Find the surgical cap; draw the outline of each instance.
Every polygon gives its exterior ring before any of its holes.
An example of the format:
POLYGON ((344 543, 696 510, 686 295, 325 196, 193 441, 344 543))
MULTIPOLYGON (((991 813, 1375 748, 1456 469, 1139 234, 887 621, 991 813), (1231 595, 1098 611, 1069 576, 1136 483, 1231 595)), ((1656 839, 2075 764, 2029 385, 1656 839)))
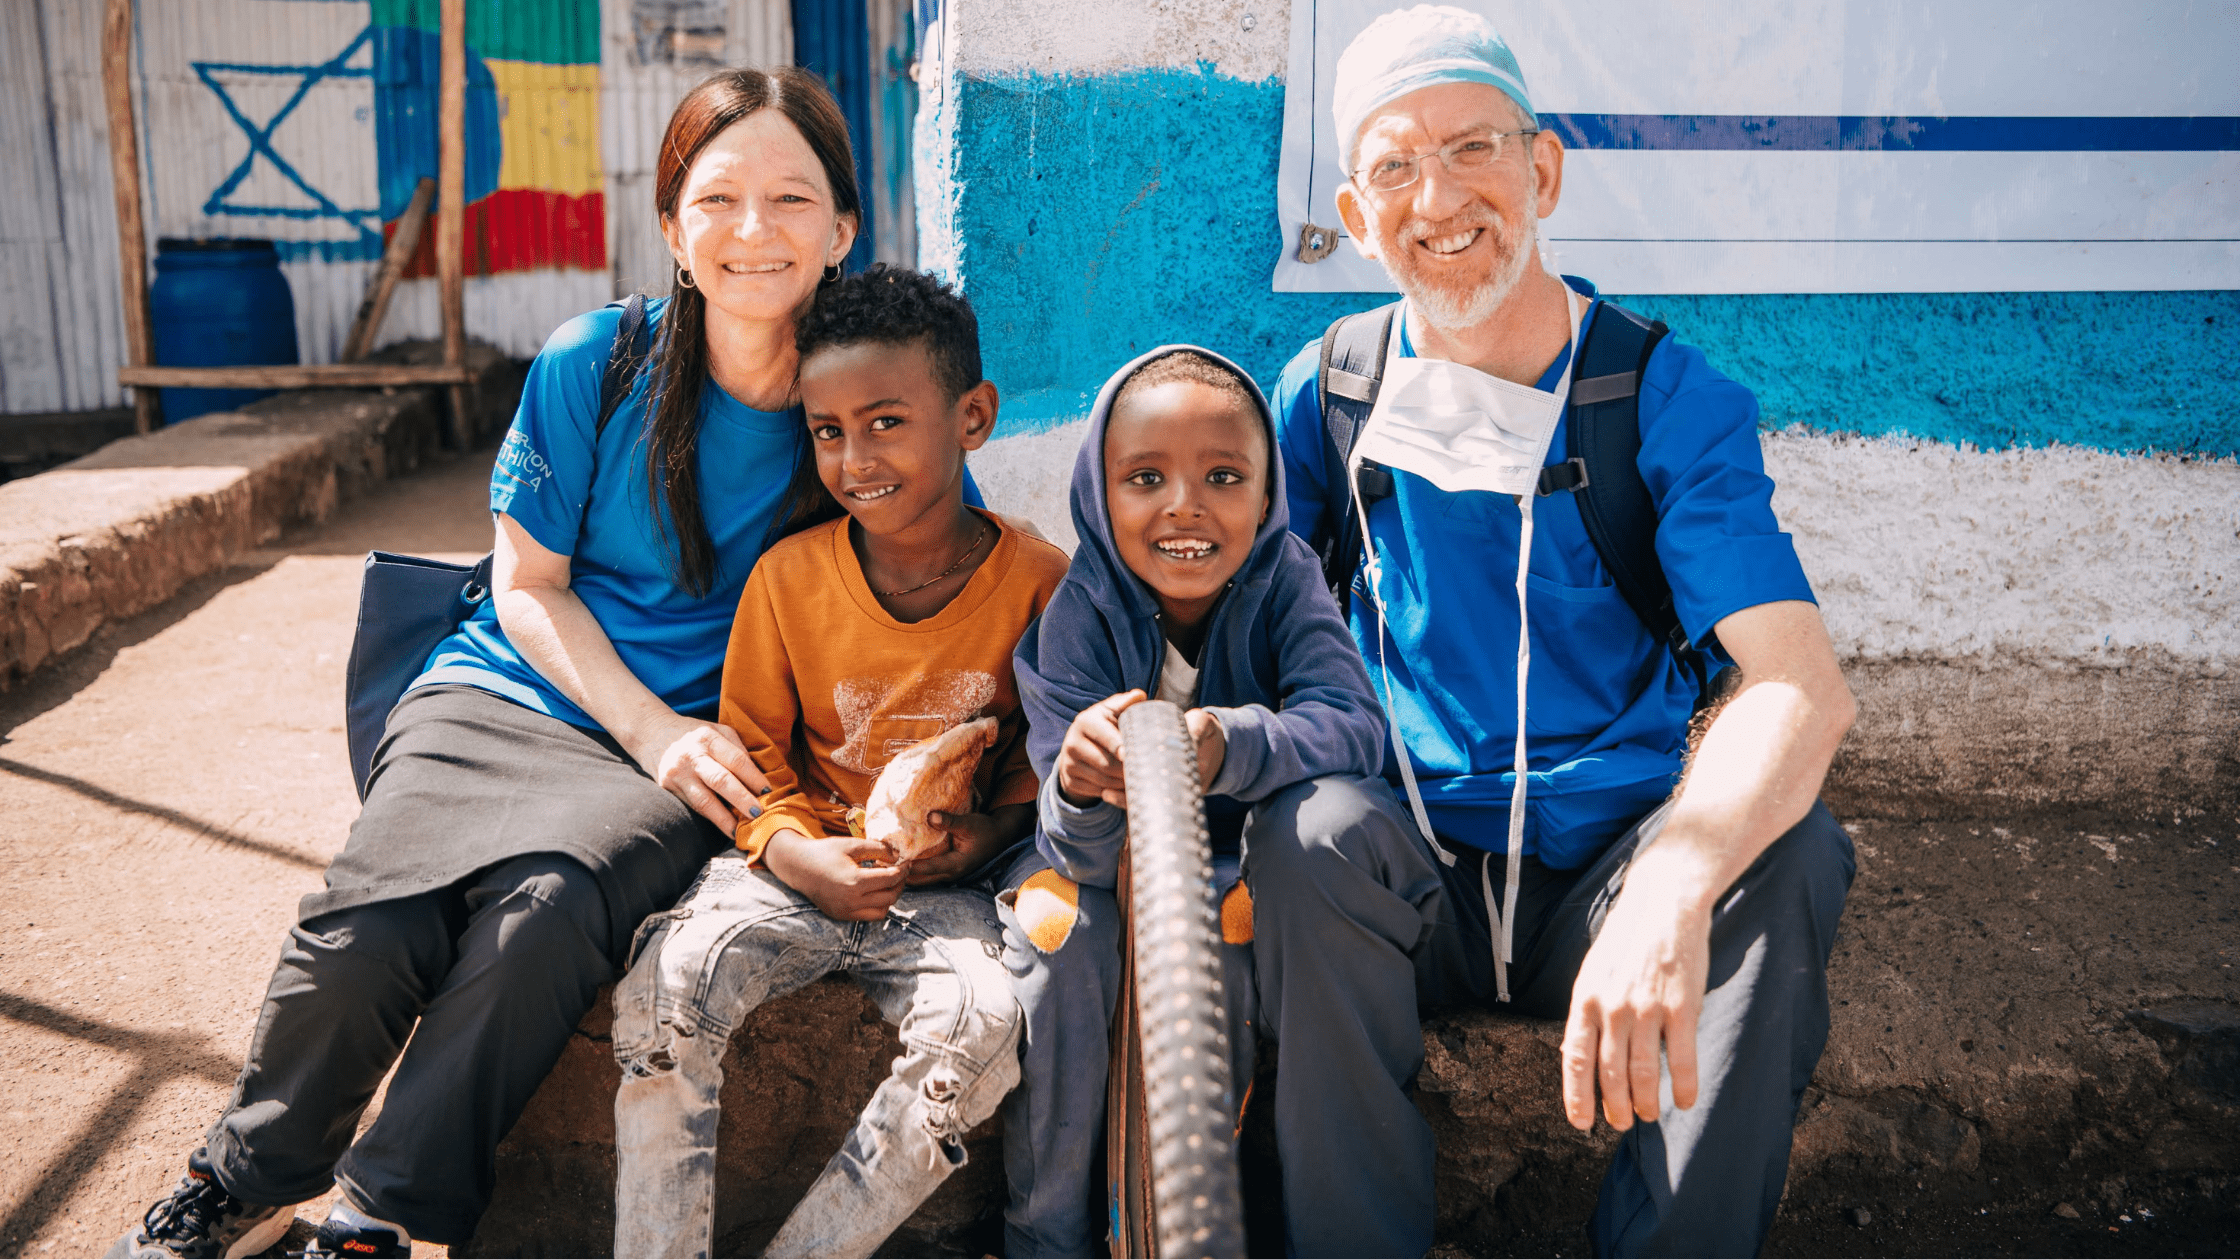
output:
POLYGON ((1369 115, 1384 104, 1420 89, 1447 83, 1483 83, 1501 89, 1523 110, 1528 120, 1536 118, 1521 69, 1508 45, 1487 18, 1453 6, 1419 5, 1379 16, 1350 43, 1337 62, 1332 100, 1342 158, 1350 171, 1359 134, 1369 115))

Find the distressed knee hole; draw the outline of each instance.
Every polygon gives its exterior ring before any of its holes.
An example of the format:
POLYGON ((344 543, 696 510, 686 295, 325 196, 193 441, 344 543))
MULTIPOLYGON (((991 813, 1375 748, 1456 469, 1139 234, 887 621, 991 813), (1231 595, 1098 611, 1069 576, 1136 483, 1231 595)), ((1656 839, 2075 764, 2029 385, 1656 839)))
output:
POLYGON ((647 1079, 674 1071, 677 1065, 674 1055, 668 1048, 662 1047, 632 1058, 622 1065, 626 1072, 639 1079, 647 1079))
POLYGON ((965 1092, 964 1083, 952 1069, 943 1068, 929 1075, 921 1089, 923 1114, 919 1124, 932 1140, 932 1152, 928 1167, 938 1168, 945 1162, 951 1170, 966 1163, 966 1153, 960 1138, 968 1127, 959 1111, 965 1092))

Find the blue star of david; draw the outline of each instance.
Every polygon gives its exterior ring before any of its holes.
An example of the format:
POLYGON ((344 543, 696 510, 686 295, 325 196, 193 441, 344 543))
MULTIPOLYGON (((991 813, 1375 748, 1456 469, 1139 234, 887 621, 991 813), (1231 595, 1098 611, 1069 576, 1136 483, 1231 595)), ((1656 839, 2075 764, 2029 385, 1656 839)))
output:
POLYGON ((329 78, 371 78, 371 68, 350 68, 346 63, 370 42, 373 33, 370 25, 333 58, 315 65, 291 65, 194 61, 193 69, 248 138, 250 151, 212 192, 203 207, 203 214, 340 220, 358 229, 359 240, 344 247, 371 252, 362 256, 378 257, 383 246, 379 208, 345 209, 305 179, 275 148, 272 133, 285 121, 319 82, 329 78), (277 112, 261 125, 250 120, 215 76, 220 73, 295 76, 300 79, 295 90, 277 112), (229 200, 245 181, 260 156, 315 203, 314 207, 237 204, 229 200))

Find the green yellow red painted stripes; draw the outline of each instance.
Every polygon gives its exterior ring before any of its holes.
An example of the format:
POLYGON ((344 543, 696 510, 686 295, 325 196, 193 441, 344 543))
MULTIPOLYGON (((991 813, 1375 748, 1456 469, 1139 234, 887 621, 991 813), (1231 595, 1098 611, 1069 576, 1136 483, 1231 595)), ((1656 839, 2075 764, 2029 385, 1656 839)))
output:
MULTIPOLYGON (((602 162, 599 149, 599 8, 597 0, 468 0, 466 13, 470 87, 465 258, 468 275, 483 275, 548 267, 606 268, 602 162)), ((420 177, 436 174, 434 64, 440 0, 371 0, 378 57, 396 63, 376 70, 376 91, 391 140, 382 145, 384 201, 402 205, 401 193, 420 177)), ((432 234, 424 238, 407 274, 433 274, 432 234)))

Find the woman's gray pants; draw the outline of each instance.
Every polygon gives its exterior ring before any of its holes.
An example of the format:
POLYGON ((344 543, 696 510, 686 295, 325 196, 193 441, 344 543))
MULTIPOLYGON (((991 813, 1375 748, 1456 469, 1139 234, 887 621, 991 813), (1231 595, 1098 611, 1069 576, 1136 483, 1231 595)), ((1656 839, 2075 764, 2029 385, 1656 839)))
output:
MULTIPOLYGON (((1479 865, 1502 859, 1461 846, 1455 867, 1440 863, 1381 780, 1316 779, 1258 805, 1248 828, 1244 872, 1254 900, 1262 1031, 1280 1044, 1274 1120, 1282 1164, 1288 1247, 1293 1255, 1421 1256, 1433 1242, 1433 1138, 1409 1094, 1423 1058, 1418 1006, 1492 1002, 1493 971, 1479 865)), ((1709 984, 1698 1026, 1699 1104, 1627 1131, 1605 1178, 1588 1233, 1600 1255, 1757 1255, 1784 1186, 1796 1107, 1821 1054, 1829 1024, 1825 969, 1855 864, 1850 839, 1822 805, 1818 805, 1768 849, 1718 902, 1711 922, 1709 984)), ((1660 808, 1581 871, 1556 871, 1529 859, 1523 869, 1510 978, 1518 1014, 1558 1018, 1567 1015, 1572 984, 1638 849, 1660 830, 1667 811, 1660 808)))
POLYGON ((553 1066, 601 986, 617 973, 604 948, 611 938, 606 900, 592 871, 570 858, 542 853, 505 861, 448 888, 323 914, 293 928, 272 979, 231 1104, 206 1135, 207 1148, 225 1189, 249 1203, 290 1204, 317 1197, 338 1182, 363 1210, 404 1226, 413 1238, 452 1245, 467 1242, 495 1187, 495 1149, 553 1066), (392 1064, 396 1067, 380 1116, 354 1143, 358 1121, 392 1064))

